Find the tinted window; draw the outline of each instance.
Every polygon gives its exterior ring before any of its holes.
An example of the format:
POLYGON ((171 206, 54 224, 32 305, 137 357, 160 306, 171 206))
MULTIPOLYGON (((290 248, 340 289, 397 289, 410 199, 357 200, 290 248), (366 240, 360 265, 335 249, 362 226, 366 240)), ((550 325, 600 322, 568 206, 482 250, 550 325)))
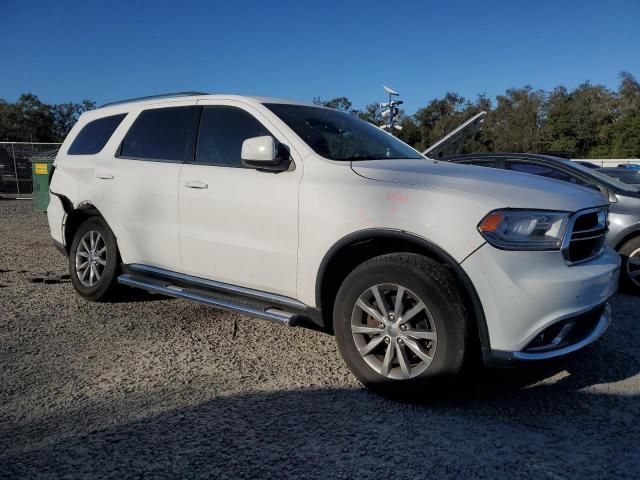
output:
POLYGON ((584 176, 593 179, 594 183, 601 185, 618 193, 638 193, 638 189, 606 175, 599 170, 590 169, 576 162, 568 161, 568 167, 579 172, 584 176))
POLYGON ((241 149, 243 141, 252 137, 270 135, 269 131, 256 119, 251 115, 243 110, 231 107, 204 107, 201 115, 196 154, 196 162, 205 164, 232 167, 241 167, 241 149))
POLYGON ((285 104, 264 104, 282 120, 319 155, 332 160, 352 161, 363 160, 392 159, 419 159, 424 158, 406 144, 375 126, 352 115, 327 108, 285 104))
POLYGON ((489 158, 491 159, 476 159, 466 160, 458 163, 466 164, 471 165, 482 166, 495 168, 499 168, 498 161, 499 160, 495 159, 489 158))
POLYGON ((68 155, 84 155, 95 154, 101 151, 115 130, 127 114, 120 114, 102 118, 89 122, 78 134, 68 150, 68 155))
POLYGON ((627 171, 602 171, 607 175, 621 181, 626 184, 640 184, 640 175, 638 172, 631 170, 627 171))
POLYGON ((119 156, 124 157, 173 161, 184 161, 187 153, 193 130, 196 107, 188 106, 184 107, 174 107, 146 110, 140 113, 123 140, 119 156))
POLYGON ((507 163, 507 169, 519 172, 542 176, 588 187, 598 189, 598 188, 595 184, 586 182, 570 173, 560 169, 557 169, 547 165, 539 163, 516 160, 509 160, 507 163))

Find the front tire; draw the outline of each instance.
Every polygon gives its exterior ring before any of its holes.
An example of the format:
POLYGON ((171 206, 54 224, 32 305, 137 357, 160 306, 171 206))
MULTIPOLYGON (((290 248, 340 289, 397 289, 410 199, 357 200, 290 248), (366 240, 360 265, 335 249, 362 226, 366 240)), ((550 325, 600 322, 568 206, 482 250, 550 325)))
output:
POLYGON ((468 349, 470 328, 459 287, 451 273, 440 264, 420 255, 404 253, 379 256, 363 263, 347 276, 337 294, 334 309, 334 330, 340 353, 352 372, 365 387, 388 394, 410 392, 434 379, 452 376, 460 372, 468 349))
POLYGON ((619 253, 622 259, 621 278, 621 283, 626 291, 637 295, 640 294, 640 237, 636 237, 629 240, 623 244, 619 251, 619 253))
POLYGON ((75 289, 83 298, 93 301, 101 301, 113 297, 118 287, 116 280, 119 273, 119 256, 115 236, 104 220, 100 217, 95 216, 87 219, 79 226, 73 237, 69 254, 69 265, 71 281, 75 289))

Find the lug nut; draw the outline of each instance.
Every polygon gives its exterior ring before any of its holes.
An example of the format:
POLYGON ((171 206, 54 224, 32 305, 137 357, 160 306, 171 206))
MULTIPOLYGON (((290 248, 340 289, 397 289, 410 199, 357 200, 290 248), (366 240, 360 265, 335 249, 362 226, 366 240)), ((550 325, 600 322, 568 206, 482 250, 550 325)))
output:
POLYGON ((403 325, 400 326, 400 330, 405 331, 407 330, 407 326, 403 324, 403 325))
POLYGON ((382 322, 379 323, 379 328, 382 329, 386 328, 385 327, 384 323, 382 322))
POLYGON ((402 339, 398 339, 398 344, 403 345, 404 343, 404 341, 402 339))
POLYGON ((384 340, 386 344, 389 344, 390 343, 390 339, 389 337, 385 337, 385 340, 384 340))

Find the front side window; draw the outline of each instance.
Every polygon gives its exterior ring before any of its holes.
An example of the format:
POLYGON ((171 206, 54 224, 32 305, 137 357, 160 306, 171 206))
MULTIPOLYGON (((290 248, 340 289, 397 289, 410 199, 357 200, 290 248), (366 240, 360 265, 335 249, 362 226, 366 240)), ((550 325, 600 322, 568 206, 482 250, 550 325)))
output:
POLYGON ((568 174, 560 170, 558 170, 543 164, 533 163, 525 161, 515 160, 511 160, 507 162, 507 169, 522 173, 526 173, 569 182, 575 182, 575 178, 568 174))
POLYGON ((637 171, 629 170, 627 171, 617 171, 613 172, 607 171, 604 173, 626 184, 634 185, 640 184, 640 175, 637 171))
POLYGON ((120 124, 127 114, 119 114, 98 119, 87 123, 78 134, 68 150, 68 155, 86 155, 97 154, 103 149, 115 130, 120 124))
POLYGON ((204 164, 231 167, 242 167, 241 158, 241 149, 243 141, 249 138, 260 136, 270 135, 269 131, 254 117, 246 111, 234 107, 218 106, 205 106, 202 111, 198 135, 198 141, 196 149, 196 162, 204 164))
POLYGON ((299 105, 283 104, 264 104, 283 121, 305 142, 319 155, 331 160, 348 161, 387 159, 419 159, 424 158, 409 146, 379 128, 352 115, 331 109, 299 105))
POLYGON ((491 158, 487 158, 489 159, 475 159, 467 160, 460 162, 459 163, 471 165, 488 167, 495 168, 499 168, 499 164, 497 159, 491 158))
POLYGON ((127 158, 169 161, 185 161, 190 142, 194 137, 194 122, 198 108, 190 106, 183 107, 172 107, 146 110, 141 112, 125 136, 120 149, 119 156, 127 158))
POLYGON ((577 170, 585 176, 594 180, 594 182, 616 192, 627 193, 638 193, 638 189, 635 188, 607 175, 596 169, 591 169, 580 164, 578 162, 568 161, 572 170, 577 170))
POLYGON ((564 170, 556 168, 550 165, 522 160, 509 160, 507 163, 507 169, 519 172, 541 176, 579 185, 594 189, 599 190, 598 186, 594 183, 586 181, 564 170))

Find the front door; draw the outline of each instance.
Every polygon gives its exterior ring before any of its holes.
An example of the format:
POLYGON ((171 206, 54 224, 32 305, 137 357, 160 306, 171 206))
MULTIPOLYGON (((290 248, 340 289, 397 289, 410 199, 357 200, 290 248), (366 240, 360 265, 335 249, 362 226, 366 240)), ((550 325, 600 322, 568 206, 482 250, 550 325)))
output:
POLYGON ((286 145, 286 141, 260 112, 240 102, 228 101, 198 101, 202 107, 194 162, 183 166, 180 177, 179 194, 180 202, 180 246, 183 270, 187 274, 288 296, 296 297, 296 282, 298 235, 298 189, 302 173, 302 165, 300 160, 287 171, 276 173, 264 172, 242 166, 240 156, 242 142, 248 138, 270 134, 286 145))

